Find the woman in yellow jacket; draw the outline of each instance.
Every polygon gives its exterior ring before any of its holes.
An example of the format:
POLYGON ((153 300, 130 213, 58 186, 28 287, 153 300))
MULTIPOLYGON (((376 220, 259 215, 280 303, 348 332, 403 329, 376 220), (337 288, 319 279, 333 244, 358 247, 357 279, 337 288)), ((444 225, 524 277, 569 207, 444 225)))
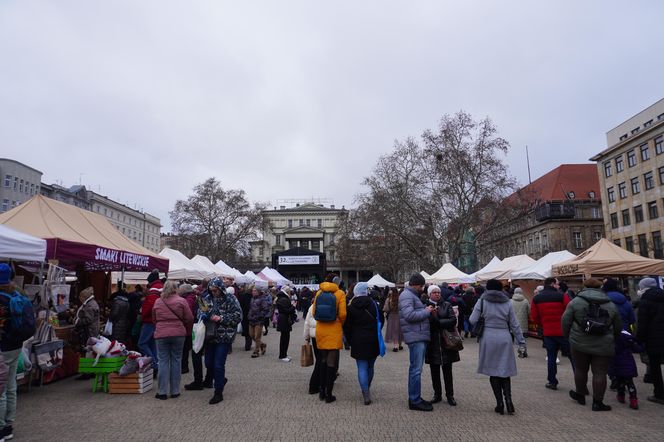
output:
MULTIPOLYGON (((340 349, 343 348, 343 332, 342 327, 346 317, 346 300, 345 293, 339 289, 340 277, 332 273, 327 275, 324 282, 320 284, 320 288, 315 297, 313 307, 314 317, 317 321, 316 330, 316 343, 321 355, 322 365, 320 372, 320 385, 325 385, 325 390, 321 389, 319 397, 327 403, 335 402, 336 398, 332 394, 335 379, 339 364, 340 349), (322 295, 329 298, 329 294, 333 294, 336 299, 333 317, 322 319, 322 307, 317 315, 318 302, 322 295)), ((320 306, 323 307, 323 301, 320 306)))

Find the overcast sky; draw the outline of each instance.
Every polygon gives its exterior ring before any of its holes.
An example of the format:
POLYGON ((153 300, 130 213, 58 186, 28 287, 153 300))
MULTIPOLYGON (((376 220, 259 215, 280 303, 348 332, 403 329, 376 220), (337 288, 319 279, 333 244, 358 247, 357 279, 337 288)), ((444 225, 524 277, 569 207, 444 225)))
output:
POLYGON ((664 96, 664 65, 662 33, 664 2, 658 1, 370 1, 117 1, 13 1, 0 1, 0 154, 42 170, 44 183, 83 184, 121 202, 141 208, 161 218, 167 232, 170 228, 168 214, 176 199, 188 196, 193 186, 214 175, 226 188, 243 188, 251 201, 272 202, 286 198, 332 198, 338 206, 350 206, 378 157, 392 150, 394 140, 420 135, 425 128, 435 128, 442 114, 466 110, 478 119, 489 115, 512 147, 506 159, 512 174, 526 184, 525 145, 529 146, 533 179, 562 163, 583 162, 606 147, 606 132, 664 96))

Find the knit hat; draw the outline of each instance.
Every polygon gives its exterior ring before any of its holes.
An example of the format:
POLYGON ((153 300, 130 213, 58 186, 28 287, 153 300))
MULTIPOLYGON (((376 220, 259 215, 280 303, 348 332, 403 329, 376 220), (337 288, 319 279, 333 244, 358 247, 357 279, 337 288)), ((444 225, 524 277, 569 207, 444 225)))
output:
POLYGON ((439 286, 433 284, 429 286, 427 292, 430 297, 433 292, 439 292, 440 294, 441 290, 439 286))
POLYGON ((353 290, 353 293, 355 297, 367 296, 368 294, 368 284, 365 282, 360 282, 355 285, 355 286, 353 290))
POLYGON ((208 290, 215 288, 219 289, 222 293, 225 293, 225 286, 221 278, 217 277, 216 277, 209 281, 208 286, 207 285, 208 290))
POLYGON ((11 268, 8 264, 2 263, 0 265, 0 285, 4 285, 9 284, 9 283, 11 279, 11 272, 12 274, 11 268))
POLYGON ((226 293, 230 295, 235 295, 235 288, 231 286, 226 288, 226 293))
POLYGON ((600 280, 593 278, 589 278, 583 282, 583 286, 587 288, 600 288, 602 287, 602 283, 600 280))
POLYGON ((177 290, 177 294, 180 295, 191 293, 195 290, 194 289, 192 286, 193 285, 187 284, 186 283, 181 285, 180 285, 177 290))
POLYGON ((639 290, 646 290, 650 288, 654 288, 657 287, 657 281, 653 278, 651 278, 647 277, 649 278, 644 278, 640 280, 638 287, 639 287, 639 290))
POLYGON ((486 289, 488 290, 503 291, 503 286, 502 284, 499 280, 491 279, 487 281, 486 285, 486 289))
POLYGON ((427 283, 426 282, 424 278, 421 274, 417 273, 415 273, 410 277, 409 281, 409 285, 410 287, 415 286, 423 286, 427 283))
POLYGON ((155 269, 148 275, 147 280, 149 284, 150 284, 158 280, 159 280, 159 273, 158 269, 155 269))
POLYGON ((88 299, 89 297, 94 295, 94 290, 92 286, 90 286, 80 292, 80 296, 85 297, 83 298, 88 299))
POLYGON ((332 282, 337 285, 339 286, 342 281, 341 277, 339 276, 335 276, 337 277, 334 277, 332 282))
POLYGON ((523 290, 519 287, 518 287, 514 289, 514 294, 523 294, 523 290))

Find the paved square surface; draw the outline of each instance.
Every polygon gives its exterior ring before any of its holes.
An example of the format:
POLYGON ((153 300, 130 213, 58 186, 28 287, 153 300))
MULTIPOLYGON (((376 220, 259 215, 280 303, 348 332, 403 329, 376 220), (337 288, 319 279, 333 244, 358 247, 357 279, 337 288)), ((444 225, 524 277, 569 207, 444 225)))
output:
MULTIPOLYGON (((637 380, 641 409, 632 410, 616 401, 614 392, 607 391, 605 402, 614 408, 609 412, 592 412, 590 405, 580 406, 569 399, 567 391, 574 385, 569 362, 563 358, 559 367, 559 391, 551 391, 544 388, 546 381, 545 355, 539 340, 529 339, 529 359, 518 359, 519 375, 512 380, 516 414, 500 416, 493 413, 494 401, 487 377, 476 374, 477 358, 477 342, 466 339, 461 362, 454 364, 456 408, 441 402, 429 413, 407 410, 408 351, 390 352, 378 359, 372 388, 373 404, 364 407, 358 383, 355 364, 348 351, 342 351, 339 377, 335 385, 336 403, 328 404, 319 401, 317 395, 307 395, 308 381, 312 368, 301 368, 299 362, 302 326, 301 321, 294 325, 289 352, 294 361, 285 364, 277 359, 279 334, 273 328, 264 339, 268 346, 266 356, 254 359, 242 347, 244 338, 237 339, 227 363, 227 383, 222 404, 208 405, 213 390, 191 392, 183 390, 180 398, 161 401, 154 398, 155 391, 142 395, 91 394, 90 383, 67 379, 41 388, 33 387, 30 392, 20 391, 14 440, 90 441, 225 440, 243 441, 248 440, 389 440, 590 441, 664 440, 664 407, 644 400, 652 393, 652 386, 637 380)), ((425 365, 423 373, 423 397, 429 400, 432 394, 429 367, 425 365)), ((191 373, 183 376, 183 384, 192 381, 191 373)), ((643 366, 639 363, 639 375, 643 375, 643 366)))

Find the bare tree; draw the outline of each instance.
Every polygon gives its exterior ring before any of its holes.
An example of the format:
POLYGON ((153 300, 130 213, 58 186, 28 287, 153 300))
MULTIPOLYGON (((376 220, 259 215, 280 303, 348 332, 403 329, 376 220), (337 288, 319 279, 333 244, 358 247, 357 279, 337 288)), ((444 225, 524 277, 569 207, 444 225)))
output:
POLYGON ((263 226, 263 218, 261 212, 265 207, 260 204, 251 205, 247 200, 243 190, 224 190, 215 178, 209 178, 204 182, 195 186, 192 194, 185 200, 178 200, 170 214, 174 234, 179 236, 179 246, 182 252, 189 256, 199 254, 207 256, 214 262, 220 259, 233 263, 249 253, 248 241, 256 239, 263 226))

